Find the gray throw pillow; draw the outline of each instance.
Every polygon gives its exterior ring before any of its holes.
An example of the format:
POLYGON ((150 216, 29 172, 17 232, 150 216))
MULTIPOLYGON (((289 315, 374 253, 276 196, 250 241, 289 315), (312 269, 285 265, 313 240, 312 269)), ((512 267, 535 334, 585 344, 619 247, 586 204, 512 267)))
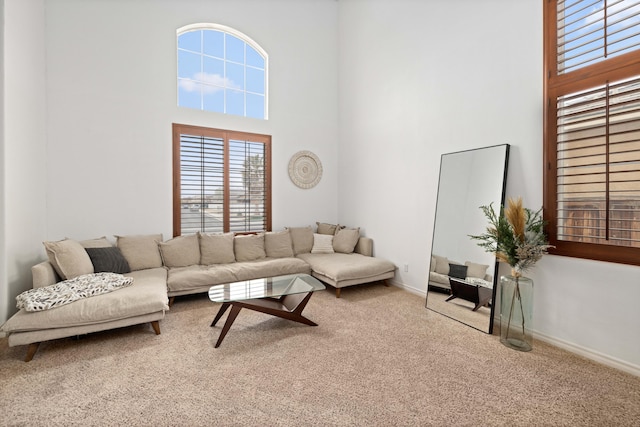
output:
POLYGON ((465 280, 467 276, 467 271, 468 267, 466 265, 462 265, 450 263, 449 266, 449 276, 452 277, 465 280))
POLYGON ((130 267, 127 261, 122 254, 120 248, 111 246, 112 247, 107 247, 85 248, 88 254, 94 267, 94 273, 107 272, 122 274, 131 272, 130 267))

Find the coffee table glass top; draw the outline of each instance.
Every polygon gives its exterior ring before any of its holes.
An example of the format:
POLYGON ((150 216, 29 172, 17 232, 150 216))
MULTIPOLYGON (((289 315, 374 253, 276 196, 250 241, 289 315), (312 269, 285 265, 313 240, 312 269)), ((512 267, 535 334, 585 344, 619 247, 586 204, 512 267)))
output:
POLYGON ((228 302, 271 297, 277 297, 302 293, 306 293, 324 289, 326 288, 319 280, 307 274, 293 274, 268 278, 254 279, 250 280, 212 286, 208 292, 210 300, 214 302, 228 302))

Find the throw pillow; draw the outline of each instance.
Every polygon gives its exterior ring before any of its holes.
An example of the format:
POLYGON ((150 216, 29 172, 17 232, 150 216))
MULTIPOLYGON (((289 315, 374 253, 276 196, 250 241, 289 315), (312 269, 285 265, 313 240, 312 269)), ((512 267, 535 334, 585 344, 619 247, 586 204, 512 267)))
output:
POLYGON ((120 248, 110 246, 112 247, 105 247, 85 248, 90 258, 94 268, 94 273, 106 272, 122 274, 131 272, 130 267, 127 261, 122 254, 120 248))
POLYGON ((333 235, 314 233, 314 241, 311 253, 334 253, 333 244, 333 240, 334 236, 333 235))
POLYGON ((450 263, 449 266, 449 276, 452 277, 465 280, 467 276, 467 271, 468 267, 466 265, 462 265, 450 263))
POLYGON ((159 243, 159 248, 164 265, 169 268, 182 267, 199 264, 201 257, 198 236, 194 233, 193 235, 179 236, 164 242, 159 243))
POLYGON ((135 271, 145 269, 163 267, 162 260, 158 247, 158 243, 162 242, 162 234, 152 234, 150 235, 136 235, 120 236, 116 235, 116 244, 121 250, 123 255, 129 264, 131 271, 135 271))
POLYGON ((265 235, 265 251, 267 257, 276 258, 294 257, 291 235, 289 230, 283 230, 285 231, 271 232, 267 232, 265 235))
POLYGON ((234 251, 234 232, 229 232, 220 234, 212 233, 202 233, 198 232, 201 258, 200 259, 200 264, 203 265, 224 264, 236 262, 234 251))
POLYGON ((344 228, 339 230, 334 237, 333 242, 333 248, 335 252, 344 253, 353 253, 355 247, 358 242, 360 235, 359 228, 350 229, 344 228))
POLYGON ((436 263, 435 272, 439 274, 448 275, 449 273, 449 262, 447 258, 441 256, 435 255, 432 256, 436 259, 436 263))
POLYGON ((341 228, 338 224, 333 224, 317 222, 316 221, 317 229, 316 233, 318 234, 335 235, 337 231, 341 228))
POLYGON ((57 273, 62 279, 67 280, 86 274, 90 274, 94 272, 93 265, 89 256, 86 251, 79 242, 69 239, 65 239, 60 241, 47 241, 43 242, 49 261, 52 265, 57 273))
POLYGON ((292 227, 287 229, 290 231, 293 245, 294 254, 296 255, 304 253, 310 253, 313 246, 313 231, 311 226, 306 227, 292 227))
POLYGON ((264 233, 261 233, 253 235, 237 235, 234 239, 234 246, 235 258, 238 262, 247 261, 252 261, 265 258, 266 254, 264 246, 264 233))
POLYGON ((486 272, 489 266, 487 265, 479 264, 467 261, 466 260, 465 265, 469 267, 468 268, 467 276, 470 277, 474 277, 484 279, 486 272))

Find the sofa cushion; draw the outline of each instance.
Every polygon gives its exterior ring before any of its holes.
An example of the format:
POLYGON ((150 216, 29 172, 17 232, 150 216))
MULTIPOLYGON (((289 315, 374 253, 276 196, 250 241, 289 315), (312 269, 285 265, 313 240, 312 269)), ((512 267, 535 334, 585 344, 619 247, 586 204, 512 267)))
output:
POLYGON ((237 263, 225 264, 195 265, 177 268, 171 268, 168 272, 167 287, 169 291, 174 292, 197 290, 205 286, 211 286, 216 284, 229 283, 237 281, 234 267, 237 263))
POLYGON ((155 268, 132 272, 125 275, 134 279, 133 285, 112 292, 75 301, 69 304, 50 310, 35 312, 28 312, 22 309, 8 320, 1 328, 5 332, 29 331, 97 324, 125 318, 168 310, 168 302, 166 284, 167 273, 165 268, 155 268))
POLYGON ((264 233, 260 233, 253 235, 237 235, 234 239, 234 248, 235 258, 238 262, 258 260, 266 257, 264 238, 264 233))
POLYGON ((314 243, 312 248, 311 253, 334 253, 333 245, 333 241, 334 235, 322 234, 314 233, 314 243))
POLYGON ((170 292, 181 292, 195 290, 201 290, 209 286, 246 280, 290 274, 303 273, 309 274, 311 270, 310 265, 298 258, 266 258, 261 260, 214 265, 197 265, 186 267, 169 269, 168 273, 167 286, 170 292))
POLYGON ((58 275, 65 280, 71 279, 84 274, 90 274, 94 272, 94 268, 90 258, 85 249, 79 242, 71 239, 65 239, 60 241, 47 241, 43 242, 48 258, 58 275))
POLYGON ((390 272, 395 270, 395 265, 389 261, 383 259, 361 255, 356 253, 346 254, 342 253, 326 254, 313 254, 302 254, 297 257, 310 264, 313 271, 317 273, 330 278, 337 282, 355 279, 365 279, 369 277, 374 277, 384 273, 390 272))
POLYGON ((83 240, 79 242, 84 248, 96 248, 111 247, 115 246, 105 237, 107 236, 101 236, 103 237, 93 239, 83 240))
POLYGON ((198 235, 200 247, 200 252, 201 256, 200 260, 200 264, 204 265, 221 264, 231 263, 236 261, 234 251, 234 233, 230 232, 226 233, 200 233, 199 231, 198 235))
POLYGON ((285 231, 271 232, 267 232, 265 235, 265 251, 267 257, 277 258, 292 257, 294 256, 290 230, 283 230, 285 231))
POLYGON ((337 231, 337 232, 333 239, 333 248, 335 252, 344 253, 348 254, 353 252, 356 245, 360 236, 360 232, 359 228, 345 228, 337 231))
POLYGON ((306 227, 295 227, 287 228, 290 230, 294 253, 296 255, 304 253, 310 253, 313 246, 313 231, 311 225, 306 227))
POLYGON ((120 236, 116 235, 116 245, 120 248, 132 271, 162 267, 162 259, 159 250, 158 245, 162 240, 162 234, 151 234, 149 235, 134 235, 120 236))
POLYGON ((300 273, 310 274, 311 268, 307 263, 300 259, 296 258, 267 258, 254 261, 239 263, 235 267, 234 273, 238 281, 277 276, 300 273))
POLYGON ((435 272, 439 274, 448 275, 449 273, 449 262, 448 258, 441 256, 437 255, 433 255, 436 261, 435 272))
POLYGON ((121 248, 111 246, 109 247, 90 247, 85 249, 89 256, 93 265, 95 273, 106 272, 117 273, 121 274, 130 272, 131 270, 127 261, 124 257, 120 249, 121 248))
POLYGON ((331 235, 335 235, 337 231, 341 228, 339 224, 333 224, 317 222, 316 221, 317 229, 316 233, 321 234, 331 235))
POLYGON ((191 235, 181 236, 176 237, 165 242, 160 242, 158 245, 162 257, 163 263, 166 267, 181 267, 198 264, 200 263, 200 250, 198 237, 195 233, 191 235))
POLYGON ((488 265, 480 264, 467 261, 464 264, 468 267, 467 274, 468 277, 473 277, 483 279, 485 278, 486 272, 489 267, 488 265))

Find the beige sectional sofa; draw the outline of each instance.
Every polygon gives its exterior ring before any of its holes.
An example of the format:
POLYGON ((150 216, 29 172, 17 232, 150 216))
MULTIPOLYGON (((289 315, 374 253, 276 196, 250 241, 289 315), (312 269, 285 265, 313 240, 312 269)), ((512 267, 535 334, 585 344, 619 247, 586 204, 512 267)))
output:
POLYGON ((450 277, 461 279, 471 282, 480 286, 491 288, 493 287, 493 276, 487 272, 489 267, 487 264, 481 264, 469 261, 461 262, 450 260, 447 257, 434 254, 431 259, 429 275, 429 286, 446 290, 450 290, 450 277), (461 274, 452 274, 452 269, 456 271, 461 274))
POLYGON ((160 333, 159 322, 176 296, 207 292, 213 285, 257 278, 299 273, 311 274, 335 288, 338 298, 343 287, 389 279, 394 276, 395 266, 389 261, 373 257, 371 238, 359 236, 359 229, 347 229, 328 224, 318 224, 317 230, 307 227, 288 228, 281 231, 243 235, 199 233, 163 241, 161 234, 116 236, 116 246, 105 238, 82 241, 67 239, 57 242, 44 242, 49 260, 32 266, 33 288, 43 288, 77 277, 104 271, 111 271, 134 279, 131 285, 115 291, 77 300, 48 310, 32 311, 21 309, 0 328, 0 332, 8 335, 9 346, 29 345, 25 361, 31 360, 42 341, 78 335, 136 324, 151 323, 156 334, 160 333))

